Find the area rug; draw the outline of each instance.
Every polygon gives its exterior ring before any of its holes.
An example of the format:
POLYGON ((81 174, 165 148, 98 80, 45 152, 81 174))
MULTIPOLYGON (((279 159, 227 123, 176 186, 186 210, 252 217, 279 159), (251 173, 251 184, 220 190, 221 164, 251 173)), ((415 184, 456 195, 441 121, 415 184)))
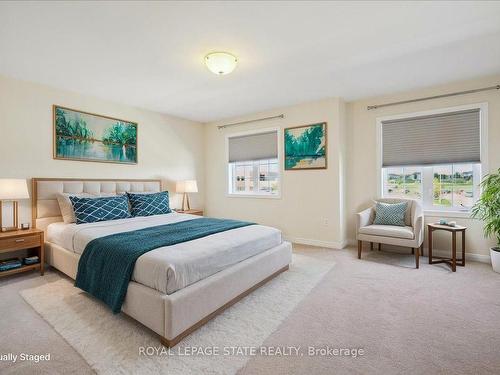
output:
POLYGON ((75 287, 69 279, 61 279, 36 288, 20 291, 22 296, 88 363, 99 374, 135 373, 146 374, 235 374, 254 354, 250 348, 260 348, 265 339, 272 334, 300 302, 334 265, 331 260, 300 254, 294 254, 290 270, 281 274, 231 307, 186 338, 181 343, 169 350, 160 345, 158 336, 148 329, 123 314, 113 315, 106 306, 91 298, 75 287))

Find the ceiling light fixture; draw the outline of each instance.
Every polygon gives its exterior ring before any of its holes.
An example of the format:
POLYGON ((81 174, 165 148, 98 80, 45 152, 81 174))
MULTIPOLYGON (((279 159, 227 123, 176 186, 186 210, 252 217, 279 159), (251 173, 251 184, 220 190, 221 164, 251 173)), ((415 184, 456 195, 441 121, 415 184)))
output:
POLYGON ((208 69, 215 74, 220 75, 225 75, 230 73, 234 70, 236 66, 238 61, 237 57, 229 53, 225 52, 213 52, 215 53, 210 53, 205 56, 205 63, 208 69))

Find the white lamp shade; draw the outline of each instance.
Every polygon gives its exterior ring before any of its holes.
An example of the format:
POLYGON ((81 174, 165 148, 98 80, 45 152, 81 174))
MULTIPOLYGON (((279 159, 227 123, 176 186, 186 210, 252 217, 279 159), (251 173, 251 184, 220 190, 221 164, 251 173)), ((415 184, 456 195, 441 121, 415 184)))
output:
POLYGON ((12 200, 29 199, 29 196, 26 179, 0 179, 0 200, 12 200))
POLYGON ((205 63, 208 69, 215 74, 220 75, 224 75, 230 73, 234 70, 236 66, 238 61, 236 57, 230 53, 222 52, 215 52, 209 54, 205 56, 205 63))
POLYGON ((176 184, 176 192, 181 193, 196 193, 198 192, 197 181, 195 180, 185 180, 183 181, 178 181, 176 184))

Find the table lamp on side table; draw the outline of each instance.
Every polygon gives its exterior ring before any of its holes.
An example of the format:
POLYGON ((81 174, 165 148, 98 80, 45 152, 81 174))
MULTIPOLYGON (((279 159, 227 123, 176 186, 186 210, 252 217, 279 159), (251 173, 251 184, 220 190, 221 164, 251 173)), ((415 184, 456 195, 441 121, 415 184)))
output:
POLYGON ((29 195, 26 180, 24 179, 0 179, 0 227, 2 232, 18 230, 18 200, 23 199, 29 199, 29 195), (2 221, 2 205, 4 201, 12 201, 13 219, 13 227, 4 227, 2 221))
POLYGON ((187 210, 191 210, 190 209, 189 197, 187 193, 198 193, 197 182, 196 180, 185 180, 183 181, 178 181, 176 184, 176 192, 179 193, 183 193, 182 208, 183 211, 187 210))

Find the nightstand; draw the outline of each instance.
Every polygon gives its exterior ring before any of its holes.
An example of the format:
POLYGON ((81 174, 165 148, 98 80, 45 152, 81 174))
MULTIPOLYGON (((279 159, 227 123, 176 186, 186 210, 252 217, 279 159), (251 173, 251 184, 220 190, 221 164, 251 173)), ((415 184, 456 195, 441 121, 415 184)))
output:
POLYGON ((203 216, 203 210, 194 209, 186 210, 177 209, 175 210, 177 213, 181 213, 194 215, 203 216))
POLYGON ((0 272, 0 277, 8 276, 14 274, 39 269, 42 277, 44 273, 44 233, 42 230, 34 229, 30 229, 26 230, 21 230, 6 232, 0 232, 0 254, 13 252, 12 253, 22 250, 27 250, 30 252, 36 251, 40 261, 39 263, 27 265, 24 264, 19 268, 9 270, 0 272))

